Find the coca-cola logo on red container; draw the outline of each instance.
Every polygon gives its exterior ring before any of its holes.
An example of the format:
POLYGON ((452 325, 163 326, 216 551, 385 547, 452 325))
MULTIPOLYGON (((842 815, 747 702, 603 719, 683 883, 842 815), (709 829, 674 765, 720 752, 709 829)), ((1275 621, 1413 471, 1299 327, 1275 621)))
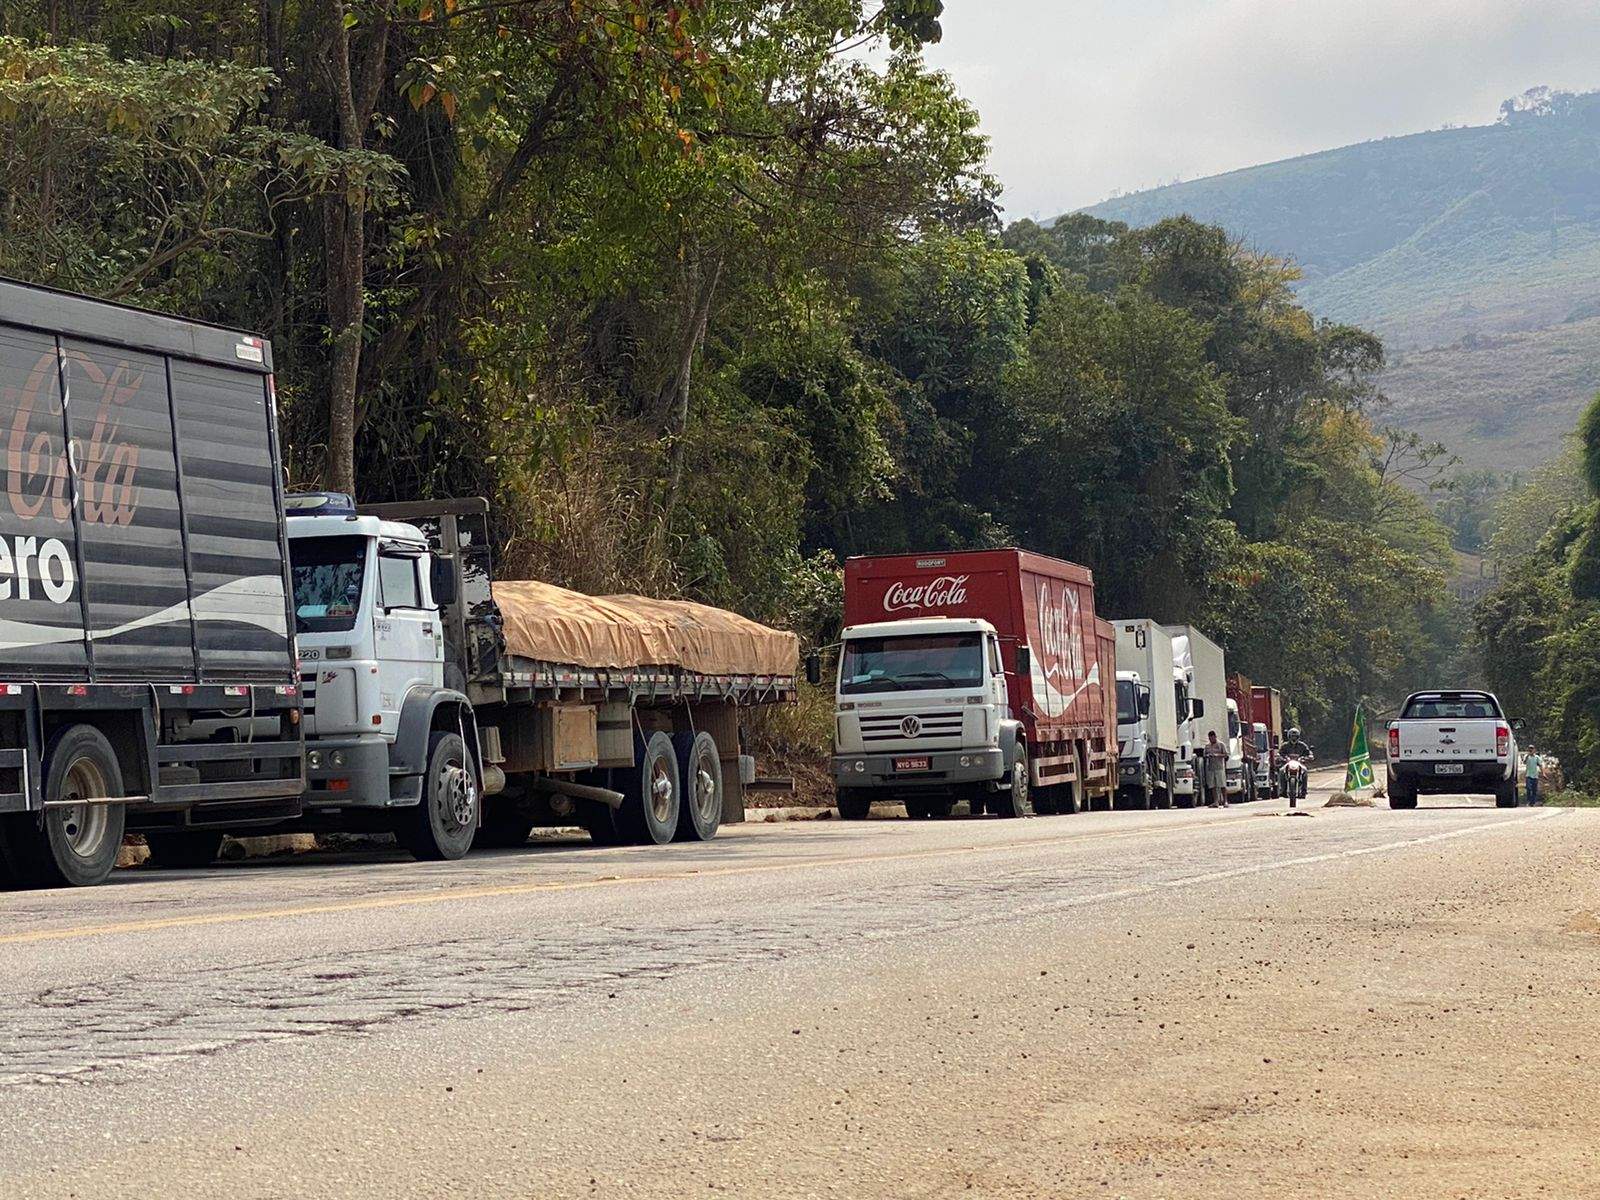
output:
POLYGON ((930 581, 911 584, 896 581, 886 592, 883 603, 884 611, 891 613, 918 610, 952 608, 964 603, 967 597, 966 585, 969 575, 951 576, 938 576, 930 581))

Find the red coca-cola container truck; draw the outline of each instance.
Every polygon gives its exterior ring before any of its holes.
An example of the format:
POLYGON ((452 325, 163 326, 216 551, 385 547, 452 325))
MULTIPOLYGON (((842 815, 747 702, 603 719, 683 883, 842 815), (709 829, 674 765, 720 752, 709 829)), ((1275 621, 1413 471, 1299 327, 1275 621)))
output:
POLYGON ((875 801, 903 801, 913 817, 948 815, 957 801, 1005 816, 1070 812, 1113 795, 1117 779, 1115 628, 1096 616, 1093 574, 1082 566, 1017 549, 851 558, 845 565, 845 622, 836 681, 836 731, 833 767, 841 816, 863 818, 875 801))

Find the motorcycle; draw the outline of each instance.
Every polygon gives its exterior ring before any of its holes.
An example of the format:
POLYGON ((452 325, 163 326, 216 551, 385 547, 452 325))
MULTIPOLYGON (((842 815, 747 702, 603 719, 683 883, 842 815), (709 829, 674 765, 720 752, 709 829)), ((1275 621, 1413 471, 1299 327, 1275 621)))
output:
POLYGON ((1307 798, 1308 772, 1306 763, 1310 761, 1312 756, 1308 754, 1302 755, 1292 752, 1285 754, 1280 770, 1280 791, 1289 801, 1289 808, 1295 808, 1298 800, 1307 798))

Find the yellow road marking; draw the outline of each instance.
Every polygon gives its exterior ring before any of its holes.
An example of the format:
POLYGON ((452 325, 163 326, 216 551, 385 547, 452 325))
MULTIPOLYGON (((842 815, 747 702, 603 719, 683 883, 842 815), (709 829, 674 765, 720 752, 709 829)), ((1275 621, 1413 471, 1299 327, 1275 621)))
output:
POLYGON ((1252 813, 1215 819, 1187 827, 1154 827, 1086 832, 1022 842, 1009 842, 981 847, 968 846, 914 850, 898 853, 848 856, 625 876, 459 888, 355 900, 333 901, 278 908, 212 913, 42 930, 0 935, 0 946, 70 940, 113 934, 128 934, 329 914, 394 909, 447 902, 675 881, 691 878, 730 877, 821 867, 862 865, 1080 842, 1217 828, 1256 820, 1267 813, 1252 813))

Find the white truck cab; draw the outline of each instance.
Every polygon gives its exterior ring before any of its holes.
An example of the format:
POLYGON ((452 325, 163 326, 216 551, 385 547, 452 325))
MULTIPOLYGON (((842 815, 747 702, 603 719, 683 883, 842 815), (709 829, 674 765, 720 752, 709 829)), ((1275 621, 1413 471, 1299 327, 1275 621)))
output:
POLYGON ((1175 667, 1173 673, 1173 687, 1178 718, 1179 738, 1178 757, 1175 767, 1173 791, 1175 803, 1184 806, 1194 805, 1196 796, 1196 767, 1199 759, 1195 756, 1197 723, 1189 690, 1188 673, 1181 667, 1175 667))
POLYGON ((474 713, 465 695, 445 685, 445 638, 439 605, 453 601, 454 577, 436 567, 425 537, 417 527, 358 513, 349 497, 326 492, 286 497, 293 597, 307 747, 304 809, 314 826, 318 814, 341 813, 340 828, 350 828, 352 815, 371 814, 373 828, 394 829, 408 848, 421 857, 458 857, 468 850, 479 820, 483 783, 474 713))
POLYGON ((1272 783, 1271 772, 1271 750, 1268 726, 1261 722, 1254 722, 1250 727, 1250 735, 1254 739, 1256 751, 1255 781, 1257 794, 1261 796, 1270 796, 1272 783))
POLYGON ((1227 739, 1228 753, 1225 788, 1228 796, 1241 796, 1249 790, 1245 779, 1244 762, 1244 739, 1246 732, 1242 725, 1237 703, 1233 698, 1226 700, 1228 735, 1227 739))
POLYGON ((1021 724, 1012 718, 999 638, 994 625, 983 619, 930 617, 861 624, 846 629, 842 636, 836 690, 835 780, 843 804, 866 805, 874 792, 944 793, 928 803, 948 807, 948 794, 962 785, 991 784, 1008 779, 1021 724))

